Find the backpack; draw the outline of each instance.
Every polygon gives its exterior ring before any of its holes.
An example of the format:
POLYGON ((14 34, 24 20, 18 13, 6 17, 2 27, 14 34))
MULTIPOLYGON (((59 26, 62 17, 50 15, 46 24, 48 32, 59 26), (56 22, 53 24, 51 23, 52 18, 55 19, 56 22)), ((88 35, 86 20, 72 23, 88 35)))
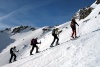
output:
POLYGON ((70 25, 71 28, 75 27, 75 23, 72 21, 70 25))
POLYGON ((31 45, 36 44, 35 42, 37 41, 34 39, 31 40, 31 45))
POLYGON ((55 34, 55 29, 53 29, 52 34, 53 37, 55 34))
POLYGON ((10 54, 14 53, 13 52, 13 48, 10 48, 10 54))

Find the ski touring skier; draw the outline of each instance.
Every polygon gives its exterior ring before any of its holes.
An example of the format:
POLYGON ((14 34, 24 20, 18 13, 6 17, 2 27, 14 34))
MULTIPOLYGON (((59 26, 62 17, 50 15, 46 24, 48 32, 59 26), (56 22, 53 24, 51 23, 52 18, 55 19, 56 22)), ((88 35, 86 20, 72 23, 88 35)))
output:
POLYGON ((53 41, 50 46, 51 47, 55 47, 53 45, 55 41, 56 40, 57 40, 56 43, 56 45, 59 45, 59 36, 58 38, 59 34, 63 31, 61 30, 60 32, 58 28, 56 28, 52 30, 52 36, 54 37, 53 41))
POLYGON ((17 52, 19 52, 19 50, 16 50, 16 46, 12 47, 11 46, 10 51, 11 56, 9 62, 9 63, 13 63, 11 62, 13 57, 14 57, 14 60, 12 61, 16 61, 16 56, 17 58, 16 53, 17 52))
POLYGON ((36 53, 39 53, 38 49, 40 48, 35 44, 41 44, 41 42, 37 42, 37 39, 39 38, 34 38, 31 40, 31 44, 32 48, 30 51, 30 55, 34 55, 32 53, 35 47, 36 47, 36 53))
POLYGON ((72 34, 71 37, 73 38, 77 38, 76 33, 76 24, 79 26, 77 22, 76 22, 74 18, 71 20, 70 28, 71 26, 72 30, 72 34))

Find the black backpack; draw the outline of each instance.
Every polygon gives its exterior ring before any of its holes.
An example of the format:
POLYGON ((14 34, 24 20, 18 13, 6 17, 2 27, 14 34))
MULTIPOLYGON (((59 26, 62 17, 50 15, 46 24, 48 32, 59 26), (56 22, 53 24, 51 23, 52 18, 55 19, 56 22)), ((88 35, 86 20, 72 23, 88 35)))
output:
POLYGON ((53 29, 52 32, 52 36, 56 35, 55 34, 55 29, 53 29))
POLYGON ((14 53, 13 52, 13 48, 10 48, 10 54, 14 53))
POLYGON ((32 39, 31 41, 31 45, 36 44, 36 39, 32 39))

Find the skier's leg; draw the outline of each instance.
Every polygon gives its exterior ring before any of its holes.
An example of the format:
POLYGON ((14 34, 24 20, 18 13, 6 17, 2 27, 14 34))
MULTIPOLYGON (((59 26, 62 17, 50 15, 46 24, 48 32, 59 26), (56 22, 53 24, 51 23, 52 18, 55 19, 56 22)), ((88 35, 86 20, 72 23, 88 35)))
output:
POLYGON ((77 37, 76 34, 76 29, 74 31, 75 35, 75 39, 77 37))
POLYGON ((56 40, 56 45, 59 45, 59 39, 60 38, 56 37, 57 41, 56 40))
POLYGON ((50 46, 51 47, 53 47, 53 43, 54 43, 56 39, 55 35, 53 41, 50 46))
POLYGON ((14 58, 14 61, 16 61, 16 56, 17 58, 16 54, 13 54, 14 58))
POLYGON ((38 49, 39 49, 37 45, 36 47, 36 53, 39 53, 38 49))
POLYGON ((74 35, 73 37, 74 33, 74 28, 72 28, 72 33, 71 37, 74 38, 74 35))
POLYGON ((34 49, 34 46, 32 46, 32 49, 30 51, 30 55, 34 55, 32 53, 34 49))
POLYGON ((11 53, 11 57, 10 58, 9 63, 13 63, 11 61, 13 57, 13 53, 11 53))

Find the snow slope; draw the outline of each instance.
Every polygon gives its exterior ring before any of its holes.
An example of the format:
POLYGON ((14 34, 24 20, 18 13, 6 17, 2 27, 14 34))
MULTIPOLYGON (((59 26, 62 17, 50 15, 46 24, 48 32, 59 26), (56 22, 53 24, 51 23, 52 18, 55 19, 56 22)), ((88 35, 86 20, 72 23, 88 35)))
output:
POLYGON ((70 25, 70 21, 58 26, 55 26, 58 28, 63 31, 62 32, 59 36, 59 39, 60 45, 56 46, 52 48, 49 47, 53 39, 52 34, 51 36, 51 31, 49 31, 44 34, 43 33, 42 28, 40 28, 34 31, 24 32, 26 33, 21 33, 11 36, 10 38, 15 40, 15 41, 5 48, 0 54, 0 66, 3 67, 100 67, 100 40, 100 19, 99 21, 100 16, 99 11, 100 13, 100 4, 96 5, 92 4, 94 5, 90 6, 94 8, 90 15, 84 19, 77 21, 80 26, 78 27, 77 28, 77 35, 80 36, 80 37, 74 40, 70 40, 71 33, 71 29, 69 23, 70 25), (38 41, 40 41, 43 43, 39 44, 38 43, 40 53, 35 54, 35 48, 33 54, 35 55, 30 56, 29 53, 31 48, 30 44, 30 40, 34 37, 39 37, 38 41), (9 53, 9 49, 15 45, 16 45, 19 50, 19 53, 17 53, 17 61, 10 64, 9 63, 10 54, 9 53))

